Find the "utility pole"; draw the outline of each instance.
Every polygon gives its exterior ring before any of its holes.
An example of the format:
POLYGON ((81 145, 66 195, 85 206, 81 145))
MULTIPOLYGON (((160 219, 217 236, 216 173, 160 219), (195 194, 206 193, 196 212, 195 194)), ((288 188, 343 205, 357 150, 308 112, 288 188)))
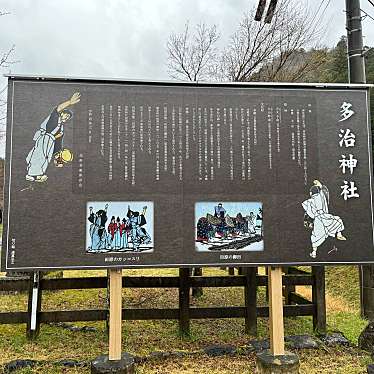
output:
MULTIPOLYGON (((345 0, 346 8, 346 22, 348 51, 348 60, 349 82, 352 83, 366 83, 365 64, 363 45, 360 0, 345 0)), ((360 293, 361 315, 371 320, 374 320, 374 266, 371 265, 359 266, 360 282, 360 293)))
POLYGON ((346 0, 346 23, 348 47, 348 66, 350 83, 366 83, 365 68, 365 63, 363 46, 361 17, 360 0, 346 0))

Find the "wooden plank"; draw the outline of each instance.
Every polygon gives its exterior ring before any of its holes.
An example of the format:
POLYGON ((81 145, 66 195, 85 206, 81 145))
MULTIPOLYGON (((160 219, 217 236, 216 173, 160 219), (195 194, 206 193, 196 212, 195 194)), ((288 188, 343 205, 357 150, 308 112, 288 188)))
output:
MULTIPOLYGON (((127 309, 121 311, 123 319, 130 320, 182 319, 184 326, 184 331, 188 333, 191 318, 195 319, 212 318, 248 318, 248 303, 243 307, 195 308, 189 308, 189 290, 191 286, 206 287, 219 287, 244 286, 248 283, 247 275, 234 276, 190 277, 188 268, 181 277, 123 277, 122 284, 126 287, 152 288, 177 287, 181 285, 180 291, 185 292, 180 299, 182 308, 176 309, 127 309), (183 277, 187 277, 187 282, 183 281, 183 277)), ((105 320, 108 314, 107 310, 69 310, 67 311, 51 311, 39 313, 40 322, 60 322, 93 321, 105 320)), ((51 290, 66 289, 105 288, 108 280, 104 277, 88 277, 86 278, 69 278, 41 280, 41 286, 51 290)), ((284 316, 300 316, 313 315, 316 319, 318 314, 325 317, 324 304, 314 302, 315 306, 299 295, 293 294, 291 298, 301 305, 287 305, 283 307, 284 316), (317 303, 322 309, 317 308, 317 303)), ((315 280, 310 273, 290 267, 290 272, 295 274, 283 276, 283 284, 294 285, 314 285, 315 280)), ((9 313, 0 313, 0 324, 13 323, 27 323, 27 312, 11 312, 9 313)), ((29 282, 24 280, 0 279, 0 290, 8 291, 25 289, 29 282)), ((255 312, 258 317, 269 317, 269 307, 256 307, 255 312)), ((268 284, 267 276, 255 276, 256 286, 263 286, 268 284)), ((323 327, 323 320, 319 328, 323 327)), ((318 297, 315 291, 313 296, 318 297)))
POLYGON ((246 307, 210 307, 205 308, 190 308, 190 319, 208 319, 213 318, 211 319, 220 318, 244 318, 246 315, 246 307))
POLYGON ((257 286, 256 281, 257 267, 249 267, 247 268, 241 268, 241 272, 245 275, 246 281, 244 288, 244 295, 246 312, 245 321, 245 333, 255 336, 257 335, 257 312, 256 308, 257 304, 257 286))
POLYGON ((127 309, 123 310, 122 318, 125 320, 163 320, 172 319, 179 320, 180 316, 180 310, 176 308, 172 309, 172 308, 168 309, 164 308, 160 309, 140 309, 127 309))
POLYGON ((155 277, 147 276, 149 277, 143 276, 145 277, 123 277, 123 287, 128 288, 133 288, 131 287, 138 288, 175 288, 179 287, 179 277, 173 276, 169 276, 155 277))
POLYGON ((78 277, 76 278, 69 278, 47 279, 43 279, 41 282, 41 287, 45 290, 66 290, 73 289, 94 289, 98 288, 99 289, 107 287, 107 277, 78 277))
POLYGON ((305 271, 307 270, 302 270, 298 268, 293 266, 289 266, 288 269, 288 273, 290 274, 307 275, 311 276, 311 272, 305 271))
MULTIPOLYGON (((46 290, 95 289, 107 288, 107 281, 106 277, 81 277, 77 278, 41 279, 41 289, 46 290)), ((179 277, 152 277, 149 276, 145 277, 123 277, 123 287, 128 288, 175 288, 179 287, 179 277)), ((237 276, 204 276, 190 277, 190 283, 191 287, 236 287, 245 286, 246 280, 242 274, 237 276)), ((15 291, 23 291, 27 290, 29 286, 29 282, 25 280, 12 280, 0 279, 0 291, 8 292, 15 291)), ((283 285, 313 285, 313 277, 308 273, 303 272, 301 275, 287 275, 283 277, 283 285)), ((262 276, 258 275, 256 279, 257 286, 267 286, 267 276, 262 276)))
POLYGON ((313 303, 309 300, 298 294, 293 292, 292 291, 289 295, 289 299, 291 303, 294 303, 300 305, 305 305, 312 304, 313 306, 313 303))
MULTIPOLYGON (((313 278, 311 274, 303 275, 299 275, 290 274, 286 275, 283 275, 282 279, 282 283, 285 285, 313 285, 313 278)), ((257 286, 267 286, 268 280, 268 276, 266 275, 258 275, 257 278, 257 286)))
POLYGON ((180 268, 179 271, 180 282, 179 289, 179 309, 180 313, 179 320, 179 331, 181 335, 189 336, 190 332, 190 316, 189 312, 190 302, 190 285, 189 281, 190 275, 190 268, 180 268))
MULTIPOLYGON (((284 287, 283 289, 283 293, 285 300, 285 304, 288 305, 292 303, 292 302, 290 299, 290 294, 296 290, 295 285, 286 284, 285 281, 284 283, 286 277, 284 275, 283 280, 284 287)), ((289 272, 289 267, 283 267, 283 270, 286 276, 289 272)))
MULTIPOLYGON (((79 277, 77 278, 46 279, 43 280, 41 285, 44 290, 56 290, 79 289, 93 289, 97 288, 99 289, 107 287, 107 277, 79 277)), ((123 277, 122 284, 123 282, 123 287, 130 288, 177 288, 179 285, 179 277, 163 277, 123 277)), ((0 291, 1 289, 1 281, 0 283, 0 291)))
POLYGON ((199 277, 191 277, 189 280, 191 286, 196 287, 237 287, 244 286, 246 281, 245 276, 201 276, 199 277))
MULTIPOLYGON (((236 287, 245 286, 246 282, 246 277, 243 275, 236 276, 213 276, 191 277, 190 280, 190 285, 196 286, 209 287, 236 287)), ((283 276, 283 285, 313 285, 313 279, 310 273, 306 275, 287 275, 283 276)), ((268 277, 263 275, 256 275, 256 286, 267 286, 268 281, 268 277)))
MULTIPOLYGON (((193 319, 218 318, 244 318, 246 315, 246 307, 211 307, 209 308, 190 308, 190 318, 193 319)), ((307 305, 292 305, 283 307, 284 312, 284 316, 290 317, 301 316, 309 316, 313 315, 314 307, 311 303, 307 305)), ((257 317, 269 317, 269 308, 265 306, 263 307, 257 307, 257 317)))
POLYGON ((12 324, 27 323, 28 321, 29 316, 28 312, 4 312, 0 313, 0 324, 12 324))
MULTIPOLYGON (((105 308, 100 310, 78 310, 56 311, 48 311, 40 312, 40 323, 46 323, 69 322, 98 321, 106 320, 108 311, 105 308)), ((122 309, 122 318, 125 320, 148 320, 179 319, 179 309, 122 309)), ((246 307, 220 307, 218 308, 212 307, 210 308, 190 308, 190 319, 218 318, 244 318, 246 315, 246 307)), ((290 305, 284 306, 284 316, 288 317, 303 316, 309 316, 313 315, 315 308, 313 304, 307 304, 303 305, 290 305)), ((28 317, 28 312, 4 312, 0 314, 0 324, 10 324, 27 323, 28 317)), ((269 316, 269 308, 265 306, 261 307, 257 307, 257 317, 265 318, 269 316)))
POLYGON ((286 317, 307 316, 312 316, 313 314, 314 308, 313 304, 306 304, 302 305, 288 305, 283 308, 285 318, 286 317))
POLYGON ((122 269, 109 269, 110 295, 109 323, 109 360, 113 361, 117 361, 121 359, 121 345, 122 323, 122 269))
MULTIPOLYGON (((200 286, 192 286, 192 296, 195 297, 199 297, 203 295, 203 288, 200 286)), ((195 276, 202 276, 203 274, 202 268, 200 267, 198 268, 193 268, 192 271, 192 275, 195 276)))
POLYGON ((269 280, 269 314, 270 347, 271 353, 275 356, 284 355, 284 335, 283 312, 282 280, 282 271, 281 267, 274 268, 270 267, 268 270, 269 280))
POLYGON ((282 277, 282 283, 287 286, 304 285, 313 285, 313 278, 310 274, 308 275, 290 275, 290 274, 282 277))
POLYGON ((313 329, 319 332, 322 333, 326 332, 326 312, 325 289, 325 268, 322 266, 313 266, 312 271, 314 282, 315 282, 312 288, 312 301, 315 306, 315 312, 313 315, 313 329))
MULTIPOLYGON (((312 316, 314 312, 314 306, 313 304, 310 304, 306 305, 285 305, 283 308, 284 316, 286 317, 307 316, 312 316)), ((261 307, 257 307, 257 316, 260 317, 269 317, 269 308, 265 306, 261 307)))
MULTIPOLYGON (((96 321, 101 321, 106 320, 108 312, 105 308, 101 310, 76 310, 54 311, 45 311, 40 313, 40 322, 45 323, 70 322, 96 321)), ((0 313, 0 324, 2 318, 0 313)))
POLYGON ((18 280, 16 279, 11 279, 1 278, 0 281, 0 292, 4 292, 20 291, 18 292, 30 290, 29 289, 29 280, 22 279, 18 280))

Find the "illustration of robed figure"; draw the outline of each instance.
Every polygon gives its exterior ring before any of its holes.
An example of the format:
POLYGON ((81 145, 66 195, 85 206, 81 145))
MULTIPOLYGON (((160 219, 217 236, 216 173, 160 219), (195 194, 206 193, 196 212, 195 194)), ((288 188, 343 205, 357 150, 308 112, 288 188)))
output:
POLYGON ((121 243, 120 245, 121 249, 124 249, 128 248, 128 244, 127 231, 126 219, 124 217, 120 226, 120 237, 121 243))
POLYGON ((53 158, 56 167, 62 167, 66 163, 72 161, 73 155, 69 150, 63 148, 64 124, 72 118, 73 114, 70 110, 66 109, 80 101, 80 94, 75 92, 70 99, 58 105, 41 124, 35 133, 33 139, 35 143, 33 147, 29 152, 26 158, 27 168, 26 180, 40 182, 45 182, 48 178, 46 174, 47 168, 53 158))
POLYGON ((305 212, 311 220, 308 224, 308 227, 312 228, 311 238, 312 248, 310 255, 312 258, 316 258, 318 247, 323 244, 326 239, 330 236, 335 237, 339 240, 347 240, 342 234, 344 227, 342 219, 338 216, 330 214, 328 206, 329 200, 329 193, 327 187, 323 185, 317 180, 315 180, 310 190, 310 198, 302 203, 305 212))
POLYGON ((138 211, 132 211, 129 206, 128 208, 126 225, 130 228, 130 235, 134 250, 135 251, 139 251, 140 244, 148 244, 151 242, 151 238, 144 227, 141 227, 146 224, 146 220, 145 216, 147 207, 143 207, 143 211, 140 215, 138 211))
POLYGON ((93 209, 94 208, 90 207, 90 214, 88 220, 91 224, 89 230, 90 237, 91 241, 91 247, 88 248, 92 251, 106 250, 107 246, 107 236, 105 228, 105 224, 107 220, 107 211, 108 205, 106 204, 104 210, 100 210, 96 212, 96 214, 93 213, 93 209))

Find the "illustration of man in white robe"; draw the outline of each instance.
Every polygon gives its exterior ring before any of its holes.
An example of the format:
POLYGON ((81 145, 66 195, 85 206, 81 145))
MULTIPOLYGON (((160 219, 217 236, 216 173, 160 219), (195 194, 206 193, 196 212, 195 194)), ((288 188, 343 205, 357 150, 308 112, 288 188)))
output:
POLYGON ((248 226, 248 232, 251 234, 256 234, 256 217, 253 212, 252 213, 251 211, 249 216, 247 216, 248 226))
POLYGON ((310 198, 302 203, 302 205, 307 215, 312 220, 308 223, 308 227, 312 228, 311 238, 312 248, 310 255, 312 258, 316 258, 318 247, 323 244, 326 239, 330 236, 335 237, 339 240, 346 240, 346 238, 341 234, 344 229, 344 225, 342 220, 339 216, 335 216, 329 213, 328 207, 329 199, 329 194, 326 186, 322 185, 320 181, 315 180, 310 190, 310 198))
POLYGON ((69 110, 67 108, 79 102, 80 100, 80 92, 75 92, 70 99, 60 104, 52 110, 51 114, 43 121, 33 137, 35 144, 26 157, 27 168, 26 181, 45 182, 47 179, 46 171, 50 162, 54 157, 54 163, 56 167, 62 167, 66 163, 72 161, 73 155, 69 150, 63 148, 64 124, 72 118, 73 113, 69 110))

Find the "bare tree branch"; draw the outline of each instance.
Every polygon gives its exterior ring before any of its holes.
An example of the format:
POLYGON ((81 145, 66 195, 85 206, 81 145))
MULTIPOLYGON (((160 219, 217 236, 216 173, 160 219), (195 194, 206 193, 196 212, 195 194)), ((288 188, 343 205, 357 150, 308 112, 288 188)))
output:
POLYGON ((16 61, 10 60, 10 56, 12 55, 15 50, 15 45, 13 45, 9 50, 5 52, 0 55, 0 67, 3 68, 9 68, 10 66, 11 65, 18 62, 19 61, 16 61))
POLYGON ((195 28, 193 35, 191 35, 188 21, 185 26, 184 32, 178 34, 172 33, 167 43, 168 59, 168 68, 169 74, 172 78, 193 81, 205 80, 211 78, 212 74, 215 70, 215 65, 217 61, 217 49, 215 45, 219 38, 219 34, 216 25, 210 27, 203 23, 198 24, 195 28))
MULTIPOLYGON (((236 81, 249 81, 256 80, 277 81, 284 75, 284 71, 290 64, 294 55, 298 55, 300 50, 313 46, 319 39, 322 33, 321 18, 324 14, 319 11, 313 13, 296 1, 280 0, 271 24, 262 23, 254 21, 255 9, 244 15, 243 19, 223 53, 221 63, 221 78, 236 81)), ((301 79, 302 71, 307 69, 307 65, 297 74, 301 79)))
MULTIPOLYGON (((2 139, 5 134, 6 109, 6 105, 7 103, 5 98, 7 90, 7 85, 0 90, 0 139, 2 139)), ((0 69, 9 69, 11 65, 19 61, 12 60, 11 57, 15 50, 15 45, 12 45, 7 51, 0 53, 0 69)), ((5 16, 10 14, 9 12, 5 12, 0 10, 0 17, 5 16)))
POLYGON ((172 34, 167 42, 169 75, 173 78, 194 81, 209 79, 217 80, 242 81, 299 81, 311 73, 313 67, 318 67, 325 62, 326 54, 306 53, 306 50, 315 51, 318 43, 325 29, 322 21, 326 8, 321 3, 316 11, 312 11, 296 0, 279 0, 270 24, 255 21, 255 8, 244 14, 236 32, 232 35, 228 44, 222 51, 218 51, 216 46, 219 36, 216 26, 208 27, 204 23, 197 25, 195 29, 191 31, 187 22, 183 33, 177 34, 172 34))

